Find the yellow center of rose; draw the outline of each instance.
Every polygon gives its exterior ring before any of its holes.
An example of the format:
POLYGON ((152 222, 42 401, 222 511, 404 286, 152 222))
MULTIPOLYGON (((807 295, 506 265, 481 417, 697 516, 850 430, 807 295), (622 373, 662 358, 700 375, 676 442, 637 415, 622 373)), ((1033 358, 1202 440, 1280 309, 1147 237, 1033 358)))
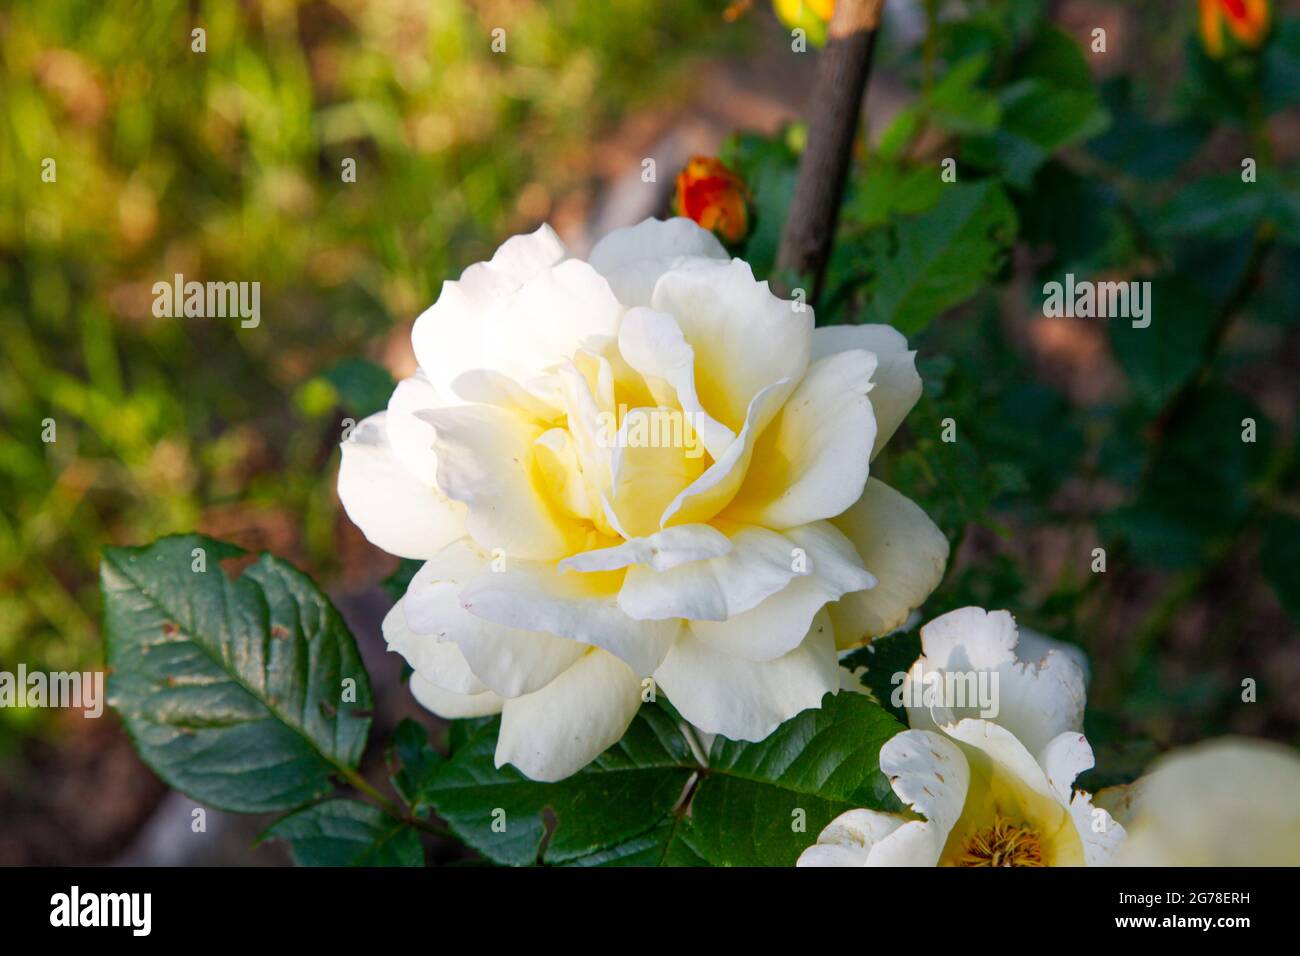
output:
POLYGON ((977 832, 972 836, 954 862, 955 867, 1041 867, 1046 866, 1041 839, 1034 828, 1014 824, 1004 817, 998 816, 991 827, 977 832))

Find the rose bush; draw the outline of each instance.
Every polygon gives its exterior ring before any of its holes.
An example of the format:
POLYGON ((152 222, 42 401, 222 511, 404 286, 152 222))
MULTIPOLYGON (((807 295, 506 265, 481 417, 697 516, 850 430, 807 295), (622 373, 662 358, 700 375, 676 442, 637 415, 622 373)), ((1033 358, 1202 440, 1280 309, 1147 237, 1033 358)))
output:
POLYGON ((884 325, 815 329, 812 309, 777 297, 709 233, 686 219, 650 220, 604 237, 585 262, 570 255, 550 227, 506 241, 490 261, 469 267, 416 322, 411 339, 421 370, 398 385, 386 409, 360 423, 344 444, 338 489, 348 514, 374 544, 396 555, 425 562, 383 625, 386 639, 413 666, 412 691, 424 706, 447 718, 502 713, 496 758, 539 780, 558 780, 578 770, 621 737, 644 699, 657 686, 700 731, 755 741, 839 687, 837 653, 899 626, 939 582, 949 553, 947 539, 916 504, 869 475, 870 464, 920 395, 921 383, 904 336, 884 325))

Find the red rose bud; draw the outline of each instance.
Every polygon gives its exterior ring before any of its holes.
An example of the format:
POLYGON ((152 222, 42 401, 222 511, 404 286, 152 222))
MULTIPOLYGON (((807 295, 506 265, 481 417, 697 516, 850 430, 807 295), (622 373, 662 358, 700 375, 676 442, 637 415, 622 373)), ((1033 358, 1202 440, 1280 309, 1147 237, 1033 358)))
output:
POLYGON ((749 228, 748 203, 749 193, 742 179, 718 159, 712 157, 694 156, 678 175, 676 181, 675 209, 677 214, 691 219, 704 228, 713 232, 726 242, 734 244, 745 238, 749 228))
POLYGON ((1270 10, 1268 0, 1199 0, 1200 32, 1203 45, 1210 57, 1219 58, 1225 54, 1228 44, 1225 35, 1225 26, 1239 48, 1247 50, 1259 49, 1268 35, 1270 24, 1270 10))

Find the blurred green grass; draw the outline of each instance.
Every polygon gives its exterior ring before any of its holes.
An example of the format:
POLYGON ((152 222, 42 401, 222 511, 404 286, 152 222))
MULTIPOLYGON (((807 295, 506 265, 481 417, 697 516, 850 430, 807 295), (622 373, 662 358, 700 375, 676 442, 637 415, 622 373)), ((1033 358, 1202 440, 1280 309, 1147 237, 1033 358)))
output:
MULTIPOLYGON (((172 531, 204 526, 286 554, 321 574, 339 571, 341 543, 330 456, 342 414, 357 414, 326 372, 349 355, 382 358, 385 337, 433 301, 441 281, 488 254, 504 234, 583 212, 567 200, 589 185, 602 132, 624 111, 683 92, 691 59, 736 44, 742 32, 724 24, 716 3, 621 0, 617 16, 596 0, 472 3, 462 0, 336 0, 332 2, 116 2, 19 0, 0 11, 0 473, 0 664, 62 669, 99 665, 95 572, 104 544, 143 542, 172 531), (261 282, 262 322, 257 329, 240 329, 238 320, 154 318, 151 285, 179 273, 188 279, 261 282), (491 31, 504 27, 508 56, 493 54, 491 31), (191 30, 206 29, 206 53, 191 51, 191 30), (356 159, 356 183, 341 181, 344 159, 356 159), (42 182, 44 159, 54 159, 57 181, 42 182), (55 422, 56 442, 41 441, 47 418, 55 422)), ((48 711, 0 710, 0 753, 48 725, 48 711)))

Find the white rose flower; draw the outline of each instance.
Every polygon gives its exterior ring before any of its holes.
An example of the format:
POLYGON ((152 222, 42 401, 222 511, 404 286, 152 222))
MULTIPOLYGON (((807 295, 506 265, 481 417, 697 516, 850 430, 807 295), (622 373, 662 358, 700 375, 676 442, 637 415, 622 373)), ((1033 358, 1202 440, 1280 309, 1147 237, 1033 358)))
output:
POLYGON ((1114 860, 1120 866, 1300 866, 1300 756, 1290 747, 1267 741, 1227 737, 1177 750, 1157 760, 1151 773, 1130 787, 1099 791, 1098 800, 1118 798, 1115 812, 1125 823, 1129 836, 1114 860), (1132 817, 1121 816, 1121 808, 1132 817))
POLYGON ((617 230, 597 244, 586 262, 570 257, 550 227, 508 240, 488 262, 470 266, 415 323, 412 338, 420 371, 399 384, 386 410, 361 422, 344 444, 338 494, 351 518, 374 544, 393 554, 426 562, 384 624, 385 638, 414 668, 412 692, 442 717, 503 714, 496 759, 540 780, 563 779, 620 739, 654 681, 689 722, 706 732, 753 741, 838 688, 837 652, 898 626, 938 583, 948 556, 947 540, 917 505, 868 475, 870 462, 916 401, 922 387, 904 337, 885 325, 815 329, 812 310, 778 298, 710 234, 684 218, 617 230))
POLYGON ((1087 793, 1071 789, 1076 776, 1093 765, 1092 750, 1081 732, 1085 700, 1085 674, 1075 651, 1038 634, 1021 643, 1011 614, 971 607, 953 611, 932 621, 921 630, 922 654, 900 684, 911 728, 892 737, 881 749, 880 766, 900 799, 924 818, 863 809, 850 811, 834 819, 798 860, 800 866, 1039 866, 1101 865, 1125 837, 1123 828, 1103 809, 1094 808, 1087 793), (1032 657, 1016 655, 1025 643, 1032 645, 1032 657))

